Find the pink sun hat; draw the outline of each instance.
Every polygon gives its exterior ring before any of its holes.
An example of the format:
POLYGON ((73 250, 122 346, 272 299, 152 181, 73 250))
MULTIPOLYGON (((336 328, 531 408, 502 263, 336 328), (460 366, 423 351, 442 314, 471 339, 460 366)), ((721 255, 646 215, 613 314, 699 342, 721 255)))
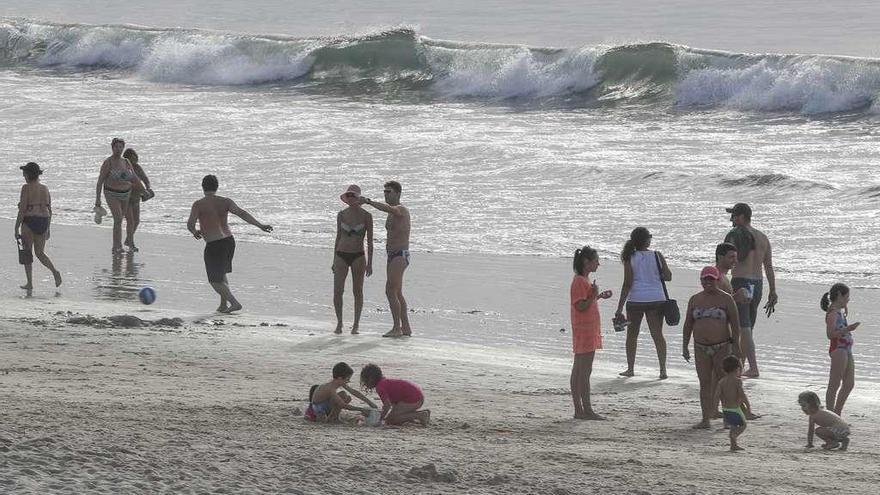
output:
POLYGON ((347 190, 341 195, 340 194, 340 199, 345 203, 351 206, 357 205, 357 201, 361 196, 361 188, 358 186, 353 184, 348 186, 347 190))

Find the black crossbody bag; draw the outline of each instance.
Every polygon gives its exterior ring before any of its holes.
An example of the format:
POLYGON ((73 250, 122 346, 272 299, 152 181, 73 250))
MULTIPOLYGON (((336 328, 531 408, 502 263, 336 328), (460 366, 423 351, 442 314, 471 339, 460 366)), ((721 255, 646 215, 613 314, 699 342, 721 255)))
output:
POLYGON ((660 261, 659 255, 655 250, 655 259, 664 293, 666 299, 663 305, 663 315, 668 326, 675 326, 679 324, 681 319, 679 306, 676 300, 670 299, 663 276, 662 267, 660 261))

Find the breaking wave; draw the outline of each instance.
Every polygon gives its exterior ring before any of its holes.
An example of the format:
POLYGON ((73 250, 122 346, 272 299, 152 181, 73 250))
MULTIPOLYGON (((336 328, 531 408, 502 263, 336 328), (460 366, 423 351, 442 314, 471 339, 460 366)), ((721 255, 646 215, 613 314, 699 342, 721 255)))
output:
POLYGON ((297 84, 344 86, 354 92, 365 85, 402 87, 441 98, 531 99, 560 98, 571 104, 659 103, 677 109, 730 109, 748 111, 817 114, 847 112, 877 113, 880 102, 880 60, 815 55, 743 54, 698 49, 660 42, 612 46, 592 46, 563 49, 434 40, 403 27, 363 35, 315 38, 236 34, 187 29, 164 29, 122 25, 55 24, 22 19, 0 19, 0 66, 56 67, 71 70, 118 70, 150 81, 205 85, 246 85, 285 82, 297 84))

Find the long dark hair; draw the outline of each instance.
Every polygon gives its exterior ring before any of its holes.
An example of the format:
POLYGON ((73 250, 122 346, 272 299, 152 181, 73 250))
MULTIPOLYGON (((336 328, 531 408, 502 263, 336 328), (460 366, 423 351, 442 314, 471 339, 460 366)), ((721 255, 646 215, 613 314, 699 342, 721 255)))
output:
POLYGON ((621 262, 625 263, 629 262, 633 254, 637 250, 646 249, 649 245, 652 236, 646 227, 637 227, 631 232, 630 239, 625 244, 620 255, 621 262))
POLYGON ((820 306, 823 311, 827 312, 832 302, 836 301, 838 297, 844 296, 850 292, 850 290, 848 286, 842 283, 836 283, 831 286, 830 290, 823 295, 820 301, 820 306))
POLYGON ((585 261, 595 260, 598 255, 597 251, 589 246, 583 246, 582 248, 578 249, 574 252, 573 263, 573 269, 576 274, 583 276, 584 272, 583 266, 585 261))

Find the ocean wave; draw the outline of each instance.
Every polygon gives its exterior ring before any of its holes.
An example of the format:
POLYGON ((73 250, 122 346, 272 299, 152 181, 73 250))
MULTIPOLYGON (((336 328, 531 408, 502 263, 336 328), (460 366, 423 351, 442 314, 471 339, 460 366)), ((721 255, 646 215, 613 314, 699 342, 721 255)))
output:
POLYGON ((498 99, 560 99, 577 104, 655 103, 678 109, 726 108, 747 111, 816 114, 847 112, 877 113, 880 102, 880 60, 815 55, 743 54, 696 49, 662 42, 611 46, 549 48, 436 40, 421 36, 412 28, 402 27, 356 36, 310 38, 226 33, 187 29, 163 29, 121 25, 55 24, 15 18, 0 21, 0 65, 68 68, 73 70, 116 69, 150 81, 206 85, 244 85, 277 82, 342 85, 358 90, 358 83, 407 85, 411 90, 427 92, 429 98, 458 97, 498 99))
POLYGON ((784 174, 772 173, 770 174, 751 174, 736 178, 721 178, 720 184, 727 187, 765 187, 779 189, 787 189, 808 190, 812 189, 835 190, 833 186, 826 183, 804 179, 798 179, 784 174))

